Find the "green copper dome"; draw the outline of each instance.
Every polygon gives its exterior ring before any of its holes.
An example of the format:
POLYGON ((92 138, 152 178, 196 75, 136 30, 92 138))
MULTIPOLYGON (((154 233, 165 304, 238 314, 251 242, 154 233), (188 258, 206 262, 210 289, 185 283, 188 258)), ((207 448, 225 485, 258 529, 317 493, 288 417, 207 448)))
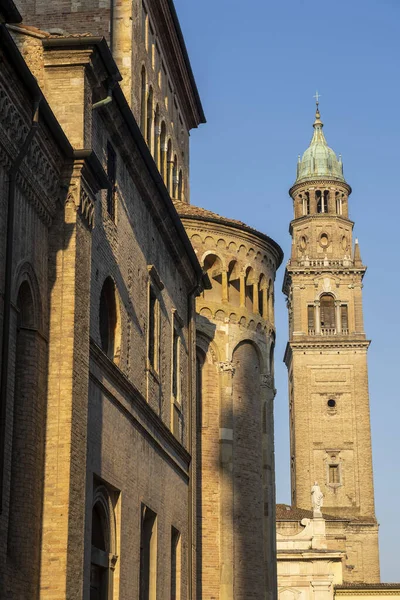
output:
POLYGON ((316 118, 313 125, 314 129, 314 133, 310 145, 304 153, 302 157, 298 162, 296 184, 310 180, 321 179, 331 179, 345 182, 341 157, 337 158, 335 153, 327 144, 323 131, 323 123, 321 122, 319 110, 317 102, 316 118))

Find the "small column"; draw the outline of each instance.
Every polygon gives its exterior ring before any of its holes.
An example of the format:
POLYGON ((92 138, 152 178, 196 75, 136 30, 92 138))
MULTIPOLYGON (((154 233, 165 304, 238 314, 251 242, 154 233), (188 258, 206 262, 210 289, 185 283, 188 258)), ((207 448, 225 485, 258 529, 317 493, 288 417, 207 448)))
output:
POLYGON ((336 321, 336 332, 337 334, 341 334, 342 330, 341 317, 341 302, 338 300, 335 301, 336 321))
POLYGON ((240 275, 240 307, 245 308, 245 276, 242 272, 240 275))
POLYGON ((222 302, 228 302, 228 273, 225 271, 223 271, 222 274, 222 302))
POLYGON ((319 300, 315 302, 315 331, 316 335, 320 335, 321 333, 321 329, 320 310, 320 302, 319 300))

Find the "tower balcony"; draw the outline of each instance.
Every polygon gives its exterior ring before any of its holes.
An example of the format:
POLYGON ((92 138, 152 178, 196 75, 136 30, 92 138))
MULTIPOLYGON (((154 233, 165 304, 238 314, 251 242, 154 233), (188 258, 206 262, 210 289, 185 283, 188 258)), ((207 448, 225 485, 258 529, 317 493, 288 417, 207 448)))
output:
POLYGON ((316 329, 314 328, 309 328, 308 331, 308 335, 311 336, 328 336, 342 335, 346 335, 350 334, 348 328, 342 328, 340 332, 338 331, 336 327, 321 327, 320 331, 316 331, 316 329))

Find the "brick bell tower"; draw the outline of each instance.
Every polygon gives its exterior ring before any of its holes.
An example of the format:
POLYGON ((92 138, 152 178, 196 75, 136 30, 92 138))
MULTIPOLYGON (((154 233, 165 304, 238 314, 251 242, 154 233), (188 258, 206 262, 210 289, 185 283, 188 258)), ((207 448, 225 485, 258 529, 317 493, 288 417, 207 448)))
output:
POLYGON ((336 520, 336 541, 332 545, 346 545, 347 561, 344 578, 349 581, 379 581, 378 529, 375 516, 368 383, 367 353, 369 345, 364 329, 362 309, 362 282, 366 269, 362 262, 358 242, 353 247, 352 232, 354 223, 349 219, 349 197, 352 189, 344 179, 342 161, 327 144, 317 102, 313 136, 309 147, 298 160, 296 181, 289 192, 293 200, 294 218, 291 223, 292 249, 286 270, 283 289, 286 296, 289 314, 289 339, 284 359, 288 369, 289 386, 292 506, 310 510, 310 489, 316 480, 324 495, 323 512, 336 520), (339 517, 344 519, 339 527, 339 517))

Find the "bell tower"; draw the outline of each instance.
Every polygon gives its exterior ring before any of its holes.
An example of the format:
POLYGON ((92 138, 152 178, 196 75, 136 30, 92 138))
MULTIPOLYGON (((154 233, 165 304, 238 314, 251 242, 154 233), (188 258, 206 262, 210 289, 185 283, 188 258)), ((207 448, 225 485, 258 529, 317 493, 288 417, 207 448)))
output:
MULTIPOLYGON (((317 107, 312 141, 297 165, 297 178, 289 193, 293 200, 294 218, 290 224, 292 248, 285 275, 283 290, 286 296, 289 314, 289 339, 284 360, 288 368, 289 386, 292 506, 310 510, 310 490, 316 480, 324 495, 324 513, 338 519, 375 524, 367 545, 362 541, 352 560, 362 581, 379 581, 378 545, 374 503, 367 360, 369 342, 364 331, 362 301, 362 283, 366 268, 362 263, 358 241, 353 246, 352 233, 354 223, 349 218, 349 200, 351 188, 344 178, 342 160, 326 143, 317 100, 317 107)), ((345 545, 351 554, 358 543, 348 546, 348 537, 345 545)))

